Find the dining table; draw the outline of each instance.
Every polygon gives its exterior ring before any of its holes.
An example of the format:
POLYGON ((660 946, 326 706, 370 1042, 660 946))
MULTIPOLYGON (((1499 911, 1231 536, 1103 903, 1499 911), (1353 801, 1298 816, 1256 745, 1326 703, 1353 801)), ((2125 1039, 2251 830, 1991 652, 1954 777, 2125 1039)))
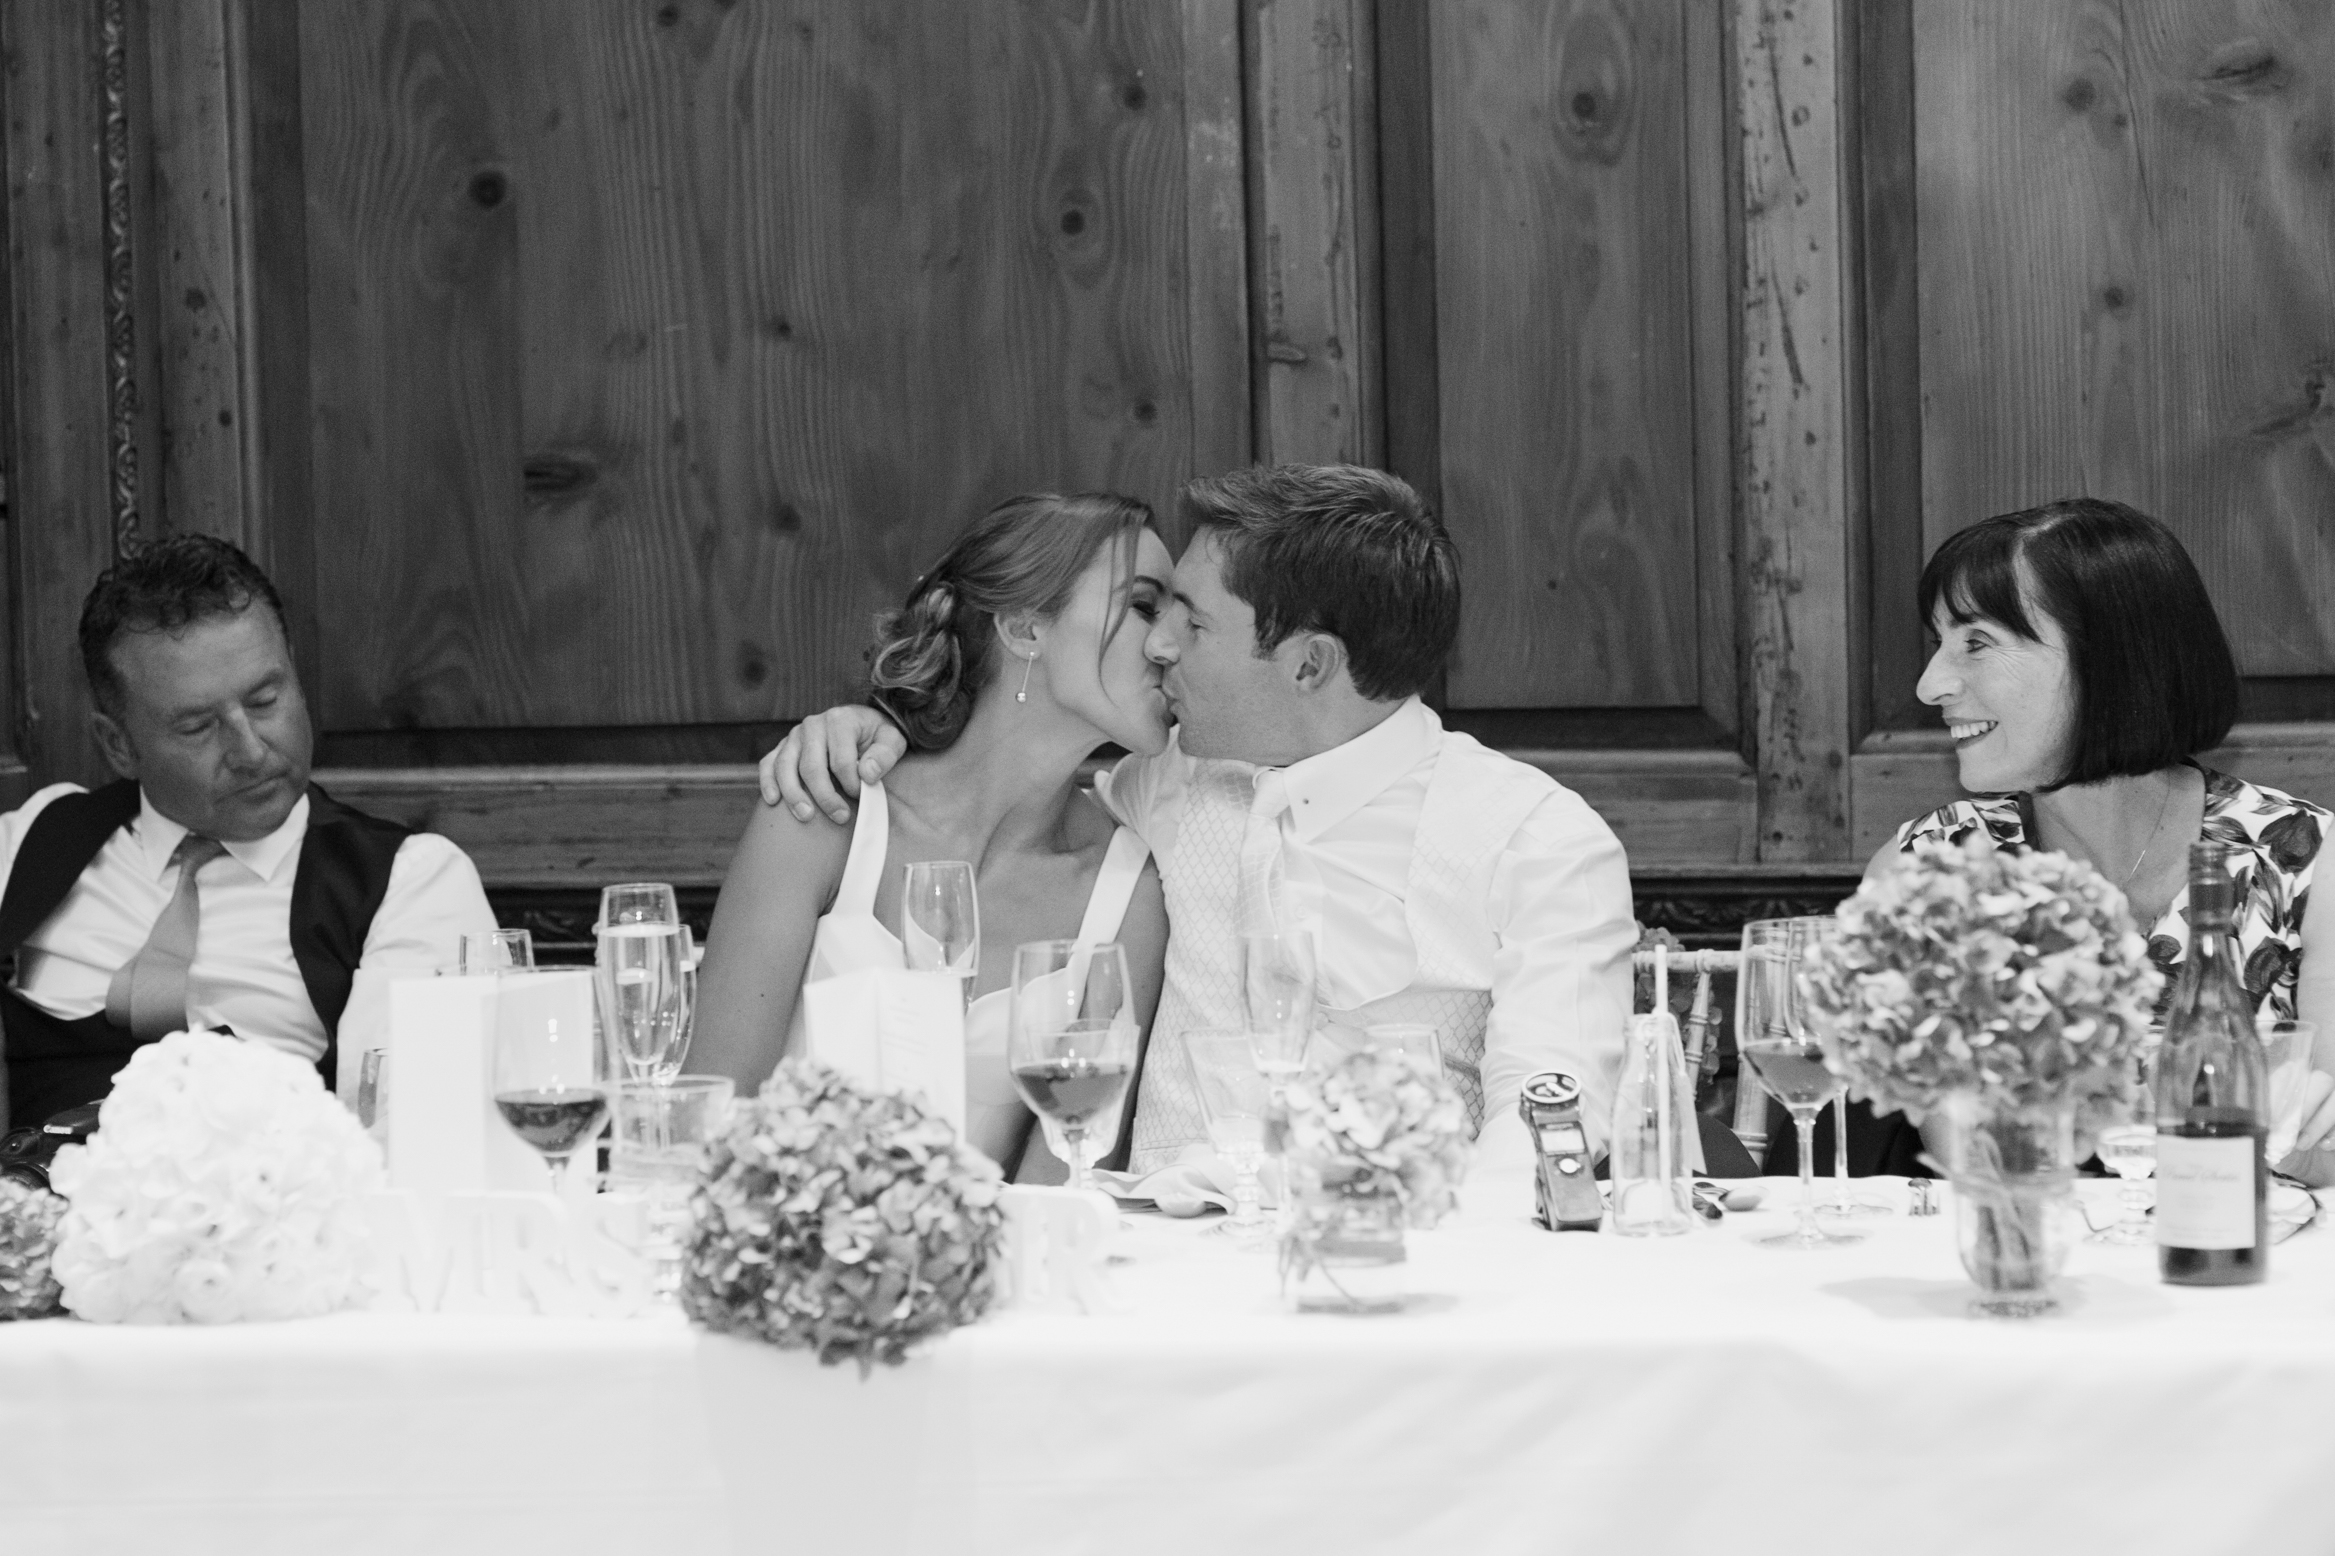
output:
MULTIPOLYGON (((1532 1222, 1529 1178, 1490 1175, 1439 1228, 1409 1233, 1400 1310, 1357 1316, 1293 1311, 1272 1250, 1219 1236, 1220 1217, 1123 1216, 1093 1312, 1006 1308, 870 1370, 695 1327, 672 1309, 626 1320, 368 1311, 290 1322, 175 1328, 94 1325, 65 1317, 0 1325, 0 1552, 316 1553, 1100 1553, 1514 1552, 2297 1553, 2335 1550, 2335 1231, 2311 1226, 2274 1249, 2266 1283, 2204 1290, 2161 1283, 2151 1246, 2075 1245, 2051 1317, 1972 1317, 1949 1188, 1936 1186, 1944 1214, 1913 1215, 1905 1179, 1851 1180, 1884 1207, 1853 1246, 1791 1251, 1753 1242, 1786 1223, 1798 1184, 1768 1180, 1760 1206, 1667 1238, 1543 1230, 1532 1222)), ((2102 1226, 2115 1215, 2113 1182, 2080 1183, 2081 1213, 2102 1226)))

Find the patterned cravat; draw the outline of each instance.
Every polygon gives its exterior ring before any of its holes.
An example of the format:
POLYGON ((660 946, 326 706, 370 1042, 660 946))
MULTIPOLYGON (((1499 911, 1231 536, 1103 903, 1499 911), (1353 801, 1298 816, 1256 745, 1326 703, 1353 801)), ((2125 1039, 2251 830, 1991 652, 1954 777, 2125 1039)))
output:
POLYGON ((173 854, 181 869, 176 889, 140 951, 115 974, 107 990, 106 1015, 115 1025, 127 1027, 139 1042, 149 1042, 186 1026, 189 970, 197 943, 200 913, 197 877, 202 867, 225 851, 220 841, 189 833, 173 854))
POLYGON ((1280 909, 1285 873, 1282 844, 1282 819, 1291 806, 1285 769, 1267 769, 1256 774, 1254 794, 1243 837, 1240 869, 1239 934, 1277 933, 1282 927, 1280 909))

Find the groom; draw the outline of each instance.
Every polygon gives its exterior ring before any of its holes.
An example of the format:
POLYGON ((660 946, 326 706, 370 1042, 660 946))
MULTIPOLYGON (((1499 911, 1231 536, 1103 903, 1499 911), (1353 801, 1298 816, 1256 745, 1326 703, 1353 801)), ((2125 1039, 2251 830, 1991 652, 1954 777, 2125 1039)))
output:
MULTIPOLYGON (((1138 1091, 1131 1168, 1154 1171, 1206 1137, 1183 1032, 1243 1026, 1239 933, 1259 915, 1316 937, 1323 1016, 1338 1027, 1422 1021, 1438 1028, 1445 1063, 1489 1154, 1520 1162, 1530 1150, 1515 1111, 1522 1082, 1547 1069, 1578 1079, 1588 1131, 1602 1140, 1619 1067, 1635 931, 1624 850, 1582 799, 1541 773, 1447 729, 1419 695, 1441 670, 1458 631, 1460 596, 1458 556, 1446 531, 1407 484, 1384 472, 1349 466, 1278 466, 1192 482, 1180 497, 1195 534, 1174 571, 1172 601, 1145 643, 1180 727, 1164 754, 1124 759, 1096 783, 1106 806, 1153 847, 1172 923, 1165 982, 1138 1091)), ((850 814, 827 769, 848 793, 882 776, 905 751, 905 737, 870 708, 838 708, 804 722, 763 762, 763 797, 808 821, 815 803, 839 821, 850 814)))

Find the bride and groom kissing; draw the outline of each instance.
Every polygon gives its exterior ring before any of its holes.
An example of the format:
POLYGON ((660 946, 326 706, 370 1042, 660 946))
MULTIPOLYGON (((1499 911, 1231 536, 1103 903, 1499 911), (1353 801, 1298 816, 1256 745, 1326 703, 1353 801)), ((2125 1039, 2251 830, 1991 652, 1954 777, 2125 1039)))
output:
POLYGON ((1448 729, 1422 699, 1450 656, 1461 612, 1459 559, 1447 531, 1405 482, 1352 466, 1274 466, 1192 481, 1178 497, 1189 542, 1173 560, 1145 504, 1112 494, 1022 496, 999 505, 968 529, 877 625, 869 705, 832 709, 801 724, 763 762, 763 793, 726 877, 702 974, 694 1064, 756 1087, 792 1046, 802 983, 867 965, 898 965, 902 864, 947 858, 975 864, 984 947, 967 1027, 967 1136, 1011 1173, 1038 1182, 1057 1173, 1005 1075, 1000 999, 1015 944, 1040 939, 1117 940, 1125 949, 1143 1042, 1126 1166, 1145 1173, 1207 1148, 1185 1033, 1243 1027, 1239 936, 1260 925, 1314 937, 1321 1020, 1341 1027, 1420 1021, 1437 1027, 1444 1064, 1479 1130, 1479 1153, 1520 1162, 1530 1153, 1515 1107, 1524 1080, 1553 1069, 1579 1081, 1585 1119, 1602 1121, 1614 1094, 1636 934, 1625 857, 1611 830, 1580 798, 1542 773, 1448 729), (1098 748, 1129 753, 1083 784, 1098 748))

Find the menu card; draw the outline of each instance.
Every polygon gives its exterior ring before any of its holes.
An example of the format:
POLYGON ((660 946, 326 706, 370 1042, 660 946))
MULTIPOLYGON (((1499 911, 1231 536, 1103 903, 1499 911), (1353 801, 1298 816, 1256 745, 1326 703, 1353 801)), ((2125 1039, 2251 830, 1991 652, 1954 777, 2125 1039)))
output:
POLYGON ((963 1133, 966 1112, 964 980, 950 973, 868 968, 805 984, 802 993, 806 1056, 837 1069, 862 1086, 919 1095, 925 1107, 963 1133))

